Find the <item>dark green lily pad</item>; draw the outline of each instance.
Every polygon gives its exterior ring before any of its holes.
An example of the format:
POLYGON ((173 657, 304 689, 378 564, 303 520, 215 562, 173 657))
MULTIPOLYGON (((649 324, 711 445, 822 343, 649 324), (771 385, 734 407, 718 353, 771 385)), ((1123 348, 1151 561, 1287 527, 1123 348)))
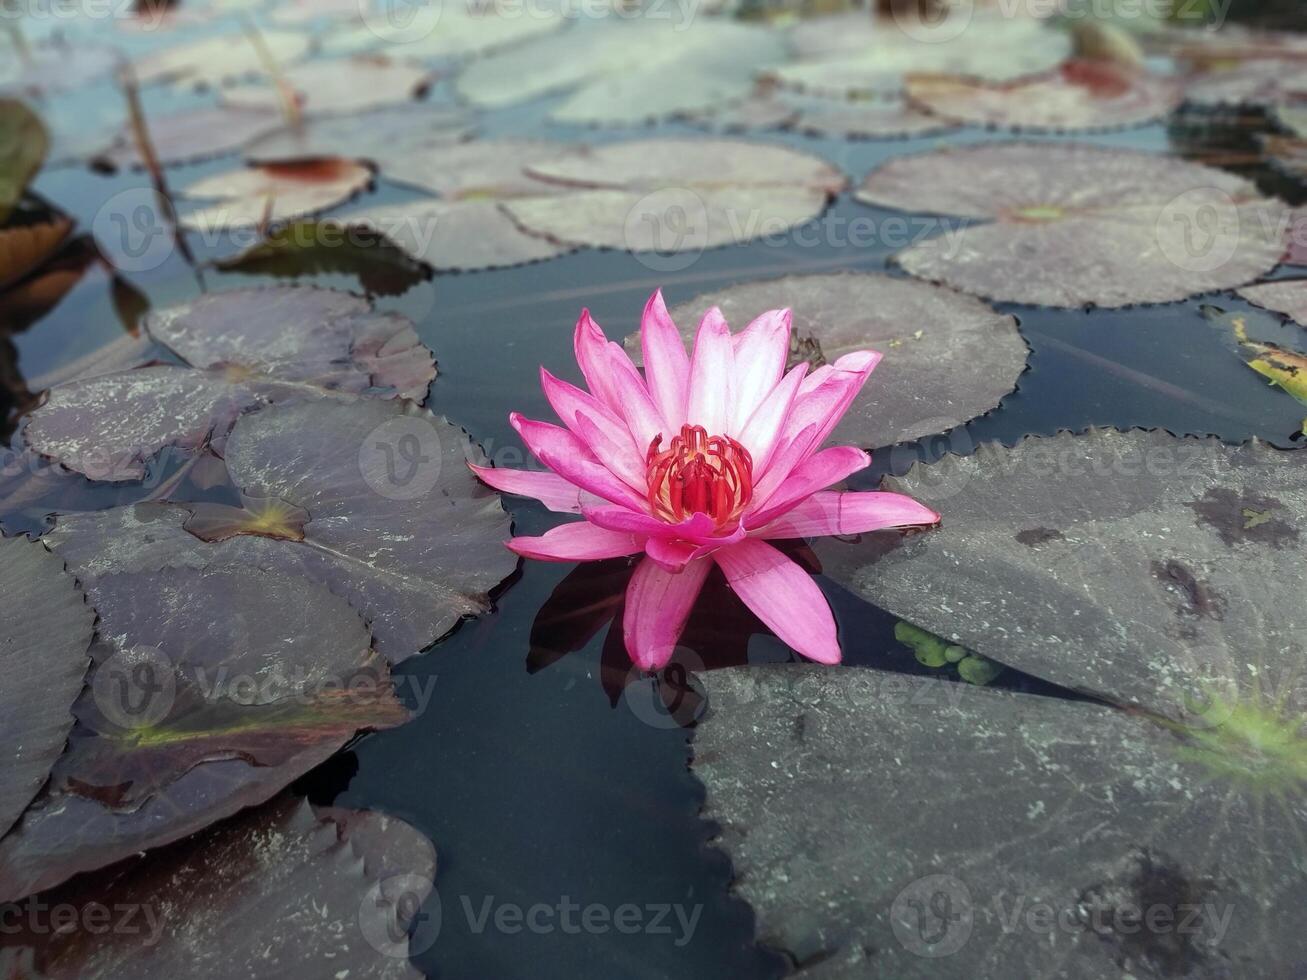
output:
MULTIPOLYGON (((788 307, 794 311, 794 349, 817 352, 816 360, 829 363, 854 350, 873 349, 885 355, 864 389, 830 437, 831 443, 878 447, 908 441, 945 430, 992 409, 1013 389, 1026 364, 1027 349, 1013 317, 997 313, 983 302, 942 287, 879 274, 838 274, 790 277, 741 285, 701 295, 676 307, 671 314, 689 343, 705 310, 717 304, 736 331, 766 310, 788 307)), ((627 349, 639 356, 638 334, 626 340, 627 349)))
POLYGON ((1307 956, 1307 883, 1296 860, 1307 815, 1307 739, 1296 724, 1264 729, 1256 712, 1213 729, 1179 732, 1106 707, 866 670, 787 667, 734 668, 701 674, 710 707, 696 728, 694 771, 707 786, 706 816, 716 821, 737 876, 736 891, 755 907, 760 941, 789 951, 807 978, 1138 977, 1290 976, 1307 956), (1284 740, 1258 744, 1272 730, 1284 740))
POLYGON ((868 175, 856 197, 865 203, 900 210, 953 216, 973 223, 899 251, 895 260, 912 275, 998 300, 1059 307, 1104 306, 1165 302, 1244 284, 1273 268, 1284 254, 1289 209, 1278 200, 1265 198, 1250 181, 1213 168, 1153 154, 1074 143, 1042 144, 1013 142, 950 148, 891 160, 868 175))
POLYGON ((42 544, 18 538, 0 540, 0 672, 5 679, 0 688, 0 813, 0 838, 6 833, 40 789, 63 749, 74 720, 70 709, 82 690, 88 662, 87 651, 94 630, 95 614, 60 558, 51 555, 42 544))
POLYGON ((135 909, 132 919, 118 918, 110 929, 44 930, 20 927, 4 937, 0 966, 22 962, 19 951, 48 980, 100 977, 110 980, 133 980, 146 975, 261 980, 290 976, 359 978, 363 980, 421 980, 410 961, 407 931, 434 881, 435 857, 431 843, 410 825, 378 814, 335 810, 315 814, 308 804, 287 796, 144 861, 131 862, 78 880, 47 897, 83 917, 95 908, 135 909), (210 927, 208 917, 241 925, 236 932, 210 927))
POLYGON ((302 541, 276 540, 255 531, 208 544, 184 529, 192 514, 180 506, 143 505, 62 517, 48 536, 51 546, 87 579, 113 573, 233 565, 275 568, 321 581, 352 604, 371 625, 379 651, 396 663, 434 643, 463 617, 489 610, 488 593, 513 571, 517 560, 501 546, 511 527, 498 495, 478 483, 464 463, 478 454, 462 430, 444 420, 396 403, 369 400, 345 404, 277 406, 241 418, 227 442, 225 456, 233 482, 252 496, 281 500, 309 514, 302 541))
POLYGON ((1163 432, 1091 430, 1088 434, 1026 439, 1012 449, 984 446, 972 457, 949 456, 886 482, 889 488, 910 495, 944 515, 940 529, 903 539, 875 533, 856 543, 823 539, 813 543, 826 575, 899 617, 995 660, 1071 688, 1183 722, 1294 690, 1307 668, 1307 608, 1298 599, 1298 564, 1307 523, 1307 453, 1276 451, 1260 443, 1233 448, 1214 440, 1180 439, 1163 432))
POLYGON ((157 365, 67 383, 51 389, 47 402, 32 413, 24 433, 29 446, 96 480, 140 479, 148 460, 166 445, 190 450, 210 439, 222 439, 239 413, 256 405, 310 399, 354 400, 358 396, 423 398, 435 371, 431 352, 420 343, 409 320, 397 314, 374 313, 366 300, 344 293, 307 287, 279 287, 215 293, 147 317, 146 331, 186 363, 157 365))

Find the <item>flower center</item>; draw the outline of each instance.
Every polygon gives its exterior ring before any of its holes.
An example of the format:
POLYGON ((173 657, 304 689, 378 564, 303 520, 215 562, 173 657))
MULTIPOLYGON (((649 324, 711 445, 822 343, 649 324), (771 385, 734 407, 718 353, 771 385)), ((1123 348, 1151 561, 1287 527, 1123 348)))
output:
POLYGON ((752 460, 748 451, 739 443, 726 436, 709 436, 704 427, 685 425, 666 450, 661 450, 662 435, 655 436, 647 452, 648 499, 655 515, 670 522, 680 522, 693 513, 706 513, 720 527, 737 520, 752 497, 752 460))

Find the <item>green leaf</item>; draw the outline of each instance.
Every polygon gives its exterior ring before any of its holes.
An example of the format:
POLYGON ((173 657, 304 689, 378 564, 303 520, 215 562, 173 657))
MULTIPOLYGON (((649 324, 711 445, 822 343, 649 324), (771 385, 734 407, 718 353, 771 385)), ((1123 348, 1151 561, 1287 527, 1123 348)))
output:
POLYGON ((948 652, 951 647, 944 641, 933 634, 905 622, 898 622, 895 627, 895 639, 914 650, 915 658, 924 666, 934 668, 944 667, 950 661, 948 652))
POLYGON ((0 222, 6 220, 13 206, 20 198, 28 183, 41 166, 48 150, 48 135, 40 119, 23 103, 13 100, 0 100, 0 222))

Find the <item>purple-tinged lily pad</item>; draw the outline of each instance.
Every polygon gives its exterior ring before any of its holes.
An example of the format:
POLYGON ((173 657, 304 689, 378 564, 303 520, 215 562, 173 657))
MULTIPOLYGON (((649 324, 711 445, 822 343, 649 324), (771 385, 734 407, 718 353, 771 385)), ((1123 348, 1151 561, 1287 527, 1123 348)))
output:
POLYGON ((193 449, 209 439, 222 439, 239 413, 258 404, 322 398, 349 399, 359 396, 423 398, 435 371, 431 352, 420 343, 409 320, 397 314, 373 312, 366 301, 345 293, 307 287, 280 287, 215 293, 147 317, 146 331, 186 363, 151 366, 74 381, 51 389, 47 401, 31 414, 24 435, 31 448, 97 480, 140 479, 148 460, 165 446, 193 449))
POLYGON ((694 18, 685 23, 651 14, 634 20, 615 16, 577 25, 571 30, 551 34, 470 63, 457 78, 458 93, 478 107, 495 108, 559 92, 571 93, 549 116, 559 122, 621 125, 703 111, 749 94, 758 72, 783 62, 787 54, 783 37, 769 28, 706 18, 694 18))
POLYGON ((460 428, 399 403, 368 400, 344 404, 276 406, 242 417, 226 442, 226 460, 233 482, 251 497, 276 500, 308 513, 310 519, 297 528, 303 540, 274 540, 260 532, 257 515, 249 521, 249 531, 208 544, 184 528, 193 517, 185 507, 144 505, 62 517, 48 536, 49 543, 87 580, 114 573, 238 565, 280 569, 320 581, 350 602, 371 624, 378 650, 394 664, 421 651, 454 627, 462 617, 489 610, 489 592, 511 574, 517 560, 501 546, 511 526, 497 495, 480 485, 465 465, 477 452, 460 428))
MULTIPOLYGON (((309 115, 357 113, 413 101, 431 82, 431 72, 418 66, 381 56, 356 56, 356 57, 313 61, 296 66, 282 73, 284 80, 292 89, 303 112, 309 115)), ((222 94, 223 103, 232 106, 276 111, 282 106, 283 96, 277 86, 270 84, 250 84, 225 89, 222 94)), ((368 140, 376 139, 376 134, 368 132, 368 140)))
POLYGON ((245 155, 247 160, 261 162, 334 157, 367 160, 379 166, 382 160, 393 160, 408 150, 416 161, 433 147, 466 139, 473 129, 468 114, 459 108, 425 103, 413 103, 379 109, 360 115, 303 119, 299 128, 287 128, 257 140, 248 147, 245 155))
POLYGON ((182 196, 193 201, 208 200, 215 202, 194 209, 181 216, 182 224, 189 228, 209 233, 237 228, 259 227, 321 212, 343 203, 368 187, 373 175, 370 168, 352 160, 337 158, 260 163, 203 178, 183 189, 182 196))
POLYGON ((772 666, 709 671, 699 676, 710 707, 695 729, 693 770, 706 786, 705 815, 720 827, 717 843, 729 854, 736 873, 736 893, 754 906, 759 940, 790 953, 804 976, 828 980, 1059 976, 1079 980, 1126 975, 1146 980, 1227 975, 1233 964, 1251 976, 1290 976, 1307 957, 1307 880, 1287 854, 1297 853, 1307 812, 1307 739, 1291 725, 1261 727, 1271 703, 1209 728, 1184 730, 1098 705, 861 669, 772 666))
POLYGON ((1049 73, 1006 83, 986 83, 963 77, 936 75, 909 75, 906 85, 908 99, 938 116, 955 122, 1017 130, 1064 132, 1109 129, 1139 125, 1166 116, 1180 104, 1183 89, 1175 80, 1103 61, 1069 60, 1049 73))
POLYGON ((1278 698, 1307 701, 1307 609, 1298 599, 1298 565, 1307 524, 1307 453, 1274 450, 1259 442, 1235 448, 1211 439, 1176 438, 1164 432, 1091 430, 1088 434, 1026 439, 1012 449, 986 446, 970 457, 949 456, 886 482, 889 488, 912 496, 944 515, 940 529, 909 537, 865 534, 860 544, 823 539, 813 545, 827 575, 890 613, 988 657, 1078 691, 1185 723, 1200 723, 1218 712, 1278 698))
POLYGON ((785 128, 813 136, 859 139, 911 138, 953 128, 952 122, 928 114, 897 99, 859 100, 807 96, 783 89, 760 92, 747 100, 704 115, 701 121, 717 131, 736 132, 785 128))
POLYGON ((1241 285, 1272 269, 1284 255, 1288 210, 1280 201, 1266 198, 1247 180, 1207 166, 1152 154, 1080 144, 1043 144, 1012 142, 945 149, 892 160, 869 174, 856 196, 864 203, 906 211, 947 215, 977 222, 912 246, 895 257, 910 274, 997 300, 1059 307, 1104 306, 1165 302, 1241 285))
POLYGON ((745 241, 791 228, 819 215, 847 183, 841 172, 820 158, 786 147, 732 140, 657 138, 577 148, 565 156, 529 167, 532 176, 576 188, 566 195, 515 199, 503 205, 516 222, 533 233, 565 244, 642 251, 691 251, 745 241))
POLYGON ((307 803, 286 796, 265 807, 247 813, 167 851, 77 880, 46 897, 81 916, 106 907, 119 917, 111 927, 64 930, 16 929, 5 935, 0 964, 19 962, 19 950, 35 952, 29 961, 45 980, 73 980, 92 976, 115 980, 170 976, 264 980, 290 976, 350 978, 354 980, 421 980, 409 959, 408 931, 434 883, 435 851, 424 835, 401 821, 378 814, 330 809, 316 815, 307 803), (237 931, 213 927, 215 921, 241 924, 237 931), (128 920, 124 908, 136 913, 128 920))
POLYGON ((1302 326, 1307 327, 1307 279, 1279 280, 1251 286, 1238 290, 1239 296, 1256 305, 1283 314, 1302 326))
MULTIPOLYGON (((1026 363, 1027 349, 1013 317, 998 313, 980 300, 934 285, 883 274, 842 274, 791 277, 745 284, 704 294, 678 306, 670 312, 689 342, 705 309, 716 304, 737 330, 766 310, 788 307, 795 313, 792 347, 798 357, 826 364, 854 350, 873 349, 884 355, 872 379, 829 438, 833 444, 881 447, 940 432, 993 409, 1013 388, 1026 363)), ((638 355, 638 337, 632 335, 625 344, 638 355)))
MULTIPOLYGON (((188 109, 148 120, 150 140, 162 166, 201 161, 235 151, 256 139, 283 128, 287 124, 278 112, 260 108, 227 106, 188 109)), ((131 128, 127 127, 115 134, 110 144, 94 154, 95 161, 116 167, 144 167, 131 128)))
MULTIPOLYGON (((197 85, 217 85, 247 76, 265 74, 266 68, 263 54, 246 33, 235 33, 187 41, 145 54, 134 62, 136 78, 142 85, 160 82, 188 82, 197 85)), ((261 31, 261 43, 283 69, 304 57, 310 51, 310 35, 291 31, 261 31)))
POLYGON ((74 720, 70 709, 82 689, 88 663, 87 651, 94 629, 95 615, 62 560, 51 555, 42 544, 22 538, 0 539, 0 668, 4 680, 0 691, 0 838, 6 833, 40 789, 63 749, 74 720))

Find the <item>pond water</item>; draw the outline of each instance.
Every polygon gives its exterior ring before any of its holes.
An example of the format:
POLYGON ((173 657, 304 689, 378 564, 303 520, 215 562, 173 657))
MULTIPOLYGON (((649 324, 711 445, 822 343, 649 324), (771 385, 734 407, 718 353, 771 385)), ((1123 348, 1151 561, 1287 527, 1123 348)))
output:
MULTIPOLYGON (((491 977, 779 977, 788 969, 784 957, 755 943, 752 911, 729 893, 731 868, 699 814, 703 791, 688 769, 690 729, 701 707, 686 669, 789 660, 792 655, 717 581, 692 621, 672 670, 657 680, 637 674, 608 634, 631 566, 618 559, 587 568, 527 562, 498 596, 494 613, 464 623, 431 650, 399 667, 400 689, 417 716, 405 727, 365 737, 300 783, 312 800, 396 814, 429 836, 440 853, 437 888, 413 937, 417 965, 431 977, 475 979, 491 977), (505 905, 563 907, 637 905, 644 920, 665 914, 667 930, 599 928, 500 931, 486 919, 505 905), (698 916, 687 924, 663 906, 698 916)), ((892 269, 888 257, 905 243, 892 213, 857 203, 845 192, 820 219, 770 240, 706 251, 673 272, 644 256, 591 250, 516 268, 425 277, 401 295, 376 297, 378 307, 408 314, 439 362, 430 405, 464 428, 502 463, 523 449, 506 416, 552 417, 537 382, 540 364, 566 380, 580 380, 571 352, 572 325, 582 305, 615 337, 633 330, 648 293, 663 287, 670 306, 734 283, 807 271, 892 269), (850 244, 847 229, 861 229, 863 240, 850 244)), ((881 448, 855 485, 865 487, 917 460, 980 444, 1093 426, 1146 427, 1240 441, 1256 436, 1287 448, 1302 424, 1304 407, 1266 384, 1234 355, 1227 333, 1206 325, 1200 307, 1253 311, 1231 294, 1151 307, 1058 311, 1007 304, 1032 352, 1016 389, 991 413, 920 443, 881 448)), ((106 290, 75 290, 45 318, 10 338, 19 374, 32 380, 115 338, 123 329, 106 290)), ((1205 157, 1242 151, 1265 121, 1194 114, 1179 122, 1080 138, 1095 143, 1205 157)), ((819 577, 834 607, 849 669, 929 673, 893 635, 895 619, 819 577)), ((882 160, 938 146, 1001 137, 965 128, 951 134, 910 140, 845 141, 766 131, 747 138, 793 145, 829 160, 857 182, 882 160)), ((98 174, 68 166, 42 172, 33 190, 97 232, 97 211, 112 194, 148 192, 144 173, 98 174)), ((175 251, 161 265, 125 275, 154 309, 211 291, 281 280, 194 269, 175 251)), ((603 141, 639 134, 702 132, 684 124, 637 130, 594 130, 543 124, 540 104, 489 114, 488 132, 603 141)), ((540 534, 555 522, 542 506, 513 499, 515 534, 540 534)), ((1300 204, 1307 194, 1268 170, 1243 168, 1265 190, 1300 204)), ((1050 697, 1078 696, 1009 669, 995 683, 1050 697)), ((1260 315, 1255 336, 1292 347, 1297 329, 1260 315)), ((230 244, 191 239, 197 264, 231 253, 230 244)), ((168 171, 180 183, 231 165, 228 159, 168 171)), ((357 277, 328 273, 298 280, 360 291, 357 277)), ((380 179, 369 201, 400 201, 412 193, 380 179)), ((121 499, 118 491, 87 488, 85 500, 102 507, 121 499)), ((37 530, 40 522, 29 513, 9 515, 7 527, 37 530)), ((151 110, 186 97, 145 93, 151 110)), ((118 98, 110 90, 84 94, 78 104, 118 98)), ((116 244, 101 234, 101 246, 113 258, 116 244)))

